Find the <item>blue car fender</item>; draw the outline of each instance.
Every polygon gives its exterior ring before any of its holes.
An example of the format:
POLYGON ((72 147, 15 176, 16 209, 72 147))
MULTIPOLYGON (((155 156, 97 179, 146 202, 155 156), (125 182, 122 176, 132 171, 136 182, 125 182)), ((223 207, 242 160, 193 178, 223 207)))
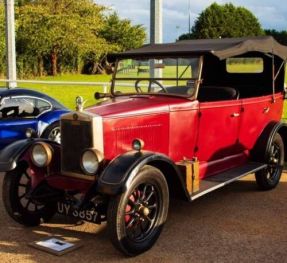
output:
POLYGON ((47 127, 55 122, 60 120, 61 115, 70 112, 67 110, 54 110, 56 111, 51 111, 44 114, 39 117, 38 123, 38 127, 37 132, 39 137, 41 136, 47 127))

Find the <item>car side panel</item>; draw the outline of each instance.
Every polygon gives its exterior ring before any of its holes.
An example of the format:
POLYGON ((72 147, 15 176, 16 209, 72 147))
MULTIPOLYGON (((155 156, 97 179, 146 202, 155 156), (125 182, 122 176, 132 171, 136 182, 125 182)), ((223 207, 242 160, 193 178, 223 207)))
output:
POLYGON ((112 160, 117 156, 124 153, 132 150, 132 141, 137 138, 144 141, 144 149, 153 152, 158 152, 164 154, 168 156, 169 142, 169 112, 158 112, 160 113, 137 116, 130 116, 118 118, 112 118, 104 119, 104 155, 107 160, 112 160))
POLYGON ((240 127, 240 131, 239 140, 244 149, 249 151, 252 150, 257 140, 264 129, 271 121, 280 121, 282 115, 283 103, 283 94, 279 93, 275 95, 275 99, 274 103, 272 95, 259 97, 254 98, 242 99, 242 106, 243 110, 241 118, 240 127))
POLYGON ((184 159, 191 159, 196 155, 194 155, 196 143, 198 132, 198 122, 199 118, 198 111, 198 101, 194 101, 191 103, 186 103, 186 105, 172 106, 170 114, 170 124, 169 147, 169 157, 176 162, 180 161, 184 159))
POLYGON ((239 127, 241 115, 241 100, 231 100, 228 101, 204 102, 200 103, 200 111, 198 132, 195 155, 200 162, 200 177, 203 178, 234 167, 240 165, 242 158, 238 156, 242 151, 238 143, 239 131, 239 127))
POLYGON ((27 128, 32 128, 37 131, 37 126, 38 122, 37 119, 32 118, 34 119, 12 119, 0 120, 0 149, 1 149, 7 145, 17 140, 23 139, 26 137, 25 134, 27 128))

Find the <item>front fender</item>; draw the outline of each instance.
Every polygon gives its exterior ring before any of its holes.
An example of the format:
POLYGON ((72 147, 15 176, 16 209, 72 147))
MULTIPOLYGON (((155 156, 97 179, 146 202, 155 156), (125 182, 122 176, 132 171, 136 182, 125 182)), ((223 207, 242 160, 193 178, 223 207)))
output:
POLYGON ((16 168, 18 159, 35 141, 31 139, 23 139, 25 140, 20 140, 13 143, 4 148, 0 153, 0 172, 5 172, 10 171, 16 168))
POLYGON ((134 178, 138 173, 141 168, 145 165, 151 165, 161 170, 169 183, 175 178, 169 178, 174 175, 180 184, 180 187, 183 191, 186 197, 188 196, 183 179, 179 170, 172 160, 170 160, 167 156, 157 153, 150 152, 146 151, 138 152, 133 151, 124 154, 116 158, 109 164, 98 178, 97 191, 104 194, 112 195, 116 195, 125 192, 128 188, 134 178), (168 170, 169 174, 166 174, 168 170))
POLYGON ((0 151, 0 172, 5 172, 10 171, 16 168, 18 160, 28 150, 31 145, 37 142, 42 141, 47 143, 51 145, 51 146, 56 145, 58 145, 58 143, 50 141, 46 139, 38 138, 34 138, 36 139, 27 139, 21 140, 14 142, 6 147, 0 151))

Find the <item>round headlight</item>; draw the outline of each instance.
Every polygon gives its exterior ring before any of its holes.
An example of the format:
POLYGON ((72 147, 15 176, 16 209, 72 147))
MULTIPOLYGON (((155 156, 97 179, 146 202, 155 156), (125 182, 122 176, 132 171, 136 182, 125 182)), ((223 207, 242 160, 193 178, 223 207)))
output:
POLYGON ((91 149, 89 149, 85 151, 82 156, 82 160, 81 163, 83 171, 87 174, 92 175, 96 173, 99 167, 99 164, 102 159, 101 155, 95 150, 91 149))
POLYGON ((50 147, 48 144, 41 142, 35 143, 32 149, 31 156, 32 161, 36 166, 40 167, 44 167, 48 166, 51 161, 52 157, 52 152, 50 147))

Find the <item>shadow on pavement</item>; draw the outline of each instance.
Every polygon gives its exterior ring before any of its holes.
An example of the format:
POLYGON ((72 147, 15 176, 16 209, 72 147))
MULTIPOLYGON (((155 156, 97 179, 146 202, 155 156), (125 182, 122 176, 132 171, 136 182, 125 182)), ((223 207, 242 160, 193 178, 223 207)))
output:
MULTIPOLYGON (((0 254, 1 262, 116 262, 120 261, 127 262, 173 262, 281 262, 286 261, 287 229, 287 182, 282 182, 275 190, 266 192, 258 191, 252 176, 246 180, 236 182, 224 188, 209 194, 191 203, 178 200, 171 200, 168 220, 162 234, 154 247, 146 253, 135 258, 127 258, 113 248, 109 240, 105 223, 99 226, 88 223, 78 224, 76 220, 58 215, 48 224, 44 224, 38 227, 30 228, 23 227, 13 221, 5 212, 1 200, 0 207, 0 254), (44 238, 51 235, 61 237, 71 241, 80 240, 85 246, 66 255, 59 257, 42 252, 28 246, 30 242, 44 238)), ((0 184, 2 188, 2 178, 0 184)))

